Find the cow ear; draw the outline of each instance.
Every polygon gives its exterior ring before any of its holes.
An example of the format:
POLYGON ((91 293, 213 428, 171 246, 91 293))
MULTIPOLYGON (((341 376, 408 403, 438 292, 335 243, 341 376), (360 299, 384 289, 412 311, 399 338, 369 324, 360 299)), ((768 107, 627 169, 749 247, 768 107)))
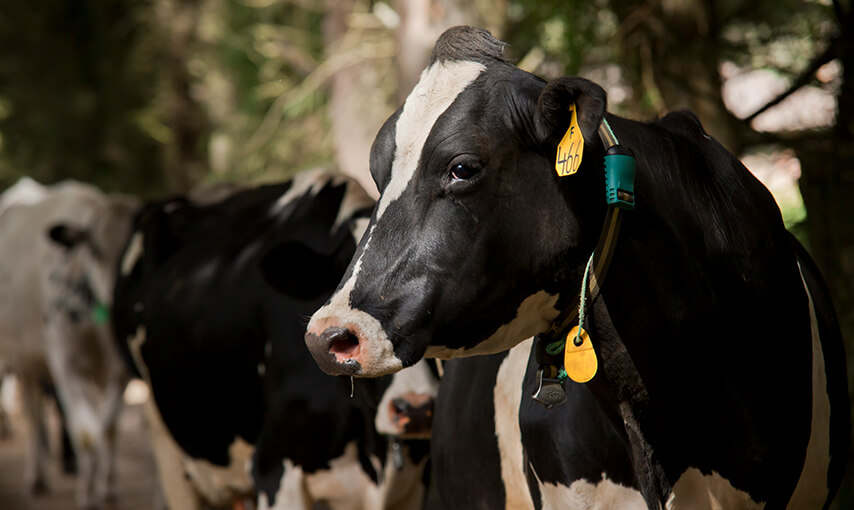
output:
POLYGON ((88 240, 89 234, 87 230, 65 224, 59 224, 52 227, 48 230, 48 239, 67 249, 71 249, 88 240))
POLYGON ((288 241, 275 246, 264 255, 260 262, 260 270, 267 283, 280 292, 292 298, 300 300, 308 300, 315 299, 327 293, 330 294, 334 291, 346 270, 348 260, 343 260, 336 254, 337 250, 330 254, 319 253, 307 244, 296 241, 288 241))
POLYGON ((564 135, 570 124, 569 104, 575 103, 577 111, 577 120, 585 141, 589 143, 595 139, 598 128, 605 114, 607 106, 607 95, 601 87, 593 82, 582 78, 574 77, 563 77, 552 81, 545 86, 540 94, 535 115, 535 124, 540 143, 557 144, 564 135))

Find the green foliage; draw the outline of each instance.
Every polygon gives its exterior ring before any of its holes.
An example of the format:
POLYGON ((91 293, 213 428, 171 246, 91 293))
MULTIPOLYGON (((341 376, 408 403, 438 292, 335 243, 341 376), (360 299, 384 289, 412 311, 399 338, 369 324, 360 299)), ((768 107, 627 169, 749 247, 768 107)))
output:
POLYGON ((609 42, 616 32, 617 24, 612 11, 607 8, 607 0, 591 2, 576 0, 563 1, 559 0, 515 0, 510 3, 508 11, 508 22, 505 38, 510 44, 508 54, 513 59, 520 59, 532 48, 538 47, 545 50, 546 60, 552 64, 546 67, 546 74, 579 74, 583 68, 604 63, 614 58, 613 47, 609 42))
POLYGON ((327 136, 328 128, 323 108, 327 100, 325 90, 304 85, 323 58, 323 42, 321 36, 322 12, 306 10, 288 2, 256 6, 252 3, 227 0, 206 1, 201 8, 198 32, 198 47, 190 64, 193 78, 199 91, 197 98, 212 120, 211 146, 208 154, 213 172, 206 177, 213 180, 262 180, 285 177, 307 166, 328 163, 331 158, 331 145, 327 136))
POLYGON ((331 150, 325 113, 326 94, 317 83, 304 83, 323 58, 322 13, 285 2, 258 3, 230 0, 78 0, 44 0, 37 2, 4 2, 0 10, 0 47, 16 49, 0 55, 0 184, 7 184, 26 174, 46 183, 69 177, 90 181, 109 189, 118 188, 144 195, 158 194, 185 189, 200 180, 248 180, 281 178, 307 166, 330 162, 331 150))

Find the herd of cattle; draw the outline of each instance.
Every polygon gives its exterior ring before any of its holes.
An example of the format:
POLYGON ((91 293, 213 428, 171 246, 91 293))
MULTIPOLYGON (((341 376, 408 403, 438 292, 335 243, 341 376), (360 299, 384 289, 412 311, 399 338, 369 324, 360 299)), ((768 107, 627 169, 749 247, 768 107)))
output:
POLYGON ((604 90, 585 79, 565 78, 548 83, 513 66, 502 57, 503 44, 481 29, 454 27, 441 36, 417 86, 376 136, 370 166, 381 195, 376 204, 355 181, 325 170, 307 171, 282 184, 210 189, 148 203, 72 181, 45 187, 25 178, 0 195, 0 364, 17 375, 32 432, 29 480, 34 493, 46 491, 47 435, 42 411, 45 382, 53 385, 77 462, 78 506, 99 509, 114 496, 116 424, 126 383, 136 376, 151 389, 145 412, 165 505, 174 510, 226 507, 239 508, 366 510, 423 508, 432 483, 444 509, 687 509, 824 508, 832 500, 847 462, 849 415, 843 346, 828 292, 808 254, 784 229, 777 206, 766 189, 686 112, 674 113, 646 125, 607 114, 604 90), (585 385, 547 373, 542 343, 570 317, 588 333, 599 372, 585 385), (636 173, 631 209, 615 214, 606 200, 602 158, 617 139, 634 153, 636 173), (584 136, 578 171, 566 177, 555 174, 555 149, 569 128, 584 136), (530 397, 545 394, 543 384, 561 389, 561 404, 544 406, 530 397))

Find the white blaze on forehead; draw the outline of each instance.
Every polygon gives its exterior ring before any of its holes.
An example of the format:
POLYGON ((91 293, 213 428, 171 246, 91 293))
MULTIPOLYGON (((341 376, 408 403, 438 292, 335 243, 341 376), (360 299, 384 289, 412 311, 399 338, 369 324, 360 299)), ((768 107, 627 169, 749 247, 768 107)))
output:
MULTIPOLYGON (((423 147, 435 122, 463 90, 475 80, 486 68, 483 64, 466 61, 450 61, 434 64, 423 71, 420 80, 408 97, 395 126, 395 138, 396 148, 391 173, 391 179, 381 195, 375 221, 379 221, 389 204, 399 198, 410 182, 416 170, 423 147)), ((363 257, 368 251, 375 222, 367 234, 368 238, 354 265, 350 277, 325 306, 318 310, 312 317, 307 329, 319 334, 330 324, 359 329, 365 342, 361 342, 359 360, 362 370, 358 375, 375 376, 396 372, 403 367, 401 360, 395 356, 393 346, 381 324, 377 319, 365 312, 351 307, 350 297, 360 272, 363 257)))
POLYGON ((460 93, 474 81, 485 69, 484 64, 468 61, 448 61, 435 63, 422 72, 420 79, 404 103, 403 109, 395 125, 395 139, 396 147, 391 172, 391 179, 381 195, 377 213, 377 221, 381 217, 389 204, 398 198, 406 188, 415 172, 425 143, 436 121, 450 106, 460 93))

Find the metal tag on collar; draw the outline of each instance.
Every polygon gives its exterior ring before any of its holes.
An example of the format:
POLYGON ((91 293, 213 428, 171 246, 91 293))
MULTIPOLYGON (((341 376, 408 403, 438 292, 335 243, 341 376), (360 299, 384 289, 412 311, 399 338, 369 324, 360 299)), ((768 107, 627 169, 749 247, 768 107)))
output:
POLYGON ((393 465, 397 471, 401 471, 404 466, 404 461, 401 444, 399 438, 394 438, 391 442, 392 457, 393 465))
POLYGON ((557 368, 553 366, 547 366, 538 368, 536 376, 537 380, 537 388, 535 392, 532 396, 534 400, 544 405, 546 409, 550 409, 557 405, 565 403, 567 399, 566 393, 562 382, 557 378, 557 374, 547 373, 545 372, 556 372, 557 368), (554 377, 547 377, 549 375, 554 377))

